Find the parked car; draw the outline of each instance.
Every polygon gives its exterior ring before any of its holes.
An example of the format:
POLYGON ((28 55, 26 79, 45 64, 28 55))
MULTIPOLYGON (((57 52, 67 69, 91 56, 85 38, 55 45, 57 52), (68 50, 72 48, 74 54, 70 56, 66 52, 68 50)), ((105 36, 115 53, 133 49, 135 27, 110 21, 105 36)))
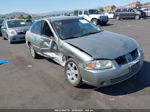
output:
POLYGON ((109 20, 107 15, 106 17, 104 14, 104 13, 97 11, 99 10, 93 9, 89 9, 91 10, 78 10, 74 11, 74 15, 76 16, 83 17, 87 20, 91 22, 96 25, 106 25, 109 20))
POLYGON ((2 25, 1 29, 2 33, 2 36, 4 40, 7 39, 8 39, 8 40, 10 44, 14 42, 23 41, 25 41, 25 34, 26 32, 29 28, 28 24, 25 24, 27 23, 23 20, 21 20, 17 19, 19 20, 13 19, 15 20, 5 20, 2 25))
POLYGON ((31 26, 33 22, 34 21, 30 19, 26 19, 28 20, 25 20, 28 25, 31 26))
POLYGON ((38 58, 39 55, 45 56, 50 58, 64 67, 65 71, 66 78, 70 84, 74 86, 78 86, 83 83, 84 83, 98 87, 102 87, 115 84, 126 80, 134 75, 139 72, 142 66, 144 56, 143 52, 136 41, 130 38, 129 37, 103 30, 87 21, 86 19, 78 17, 73 17, 54 17, 47 19, 42 19, 37 21, 32 25, 30 29, 26 34, 26 43, 28 47, 33 58, 38 58))
POLYGON ((146 16, 150 16, 150 8, 147 8, 143 10, 146 14, 146 16))
POLYGON ((117 20, 124 19, 136 19, 137 20, 141 18, 145 18, 146 16, 145 12, 143 12, 143 11, 139 9, 138 11, 138 9, 126 8, 121 8, 123 9, 118 9, 115 11, 115 15, 114 16, 117 20))
POLYGON ((2 35, 1 31, 1 27, 4 20, 2 19, 0 19, 0 37, 2 35))
POLYGON ((114 12, 110 11, 109 12, 105 12, 105 15, 108 16, 109 19, 113 19, 114 17, 114 12))

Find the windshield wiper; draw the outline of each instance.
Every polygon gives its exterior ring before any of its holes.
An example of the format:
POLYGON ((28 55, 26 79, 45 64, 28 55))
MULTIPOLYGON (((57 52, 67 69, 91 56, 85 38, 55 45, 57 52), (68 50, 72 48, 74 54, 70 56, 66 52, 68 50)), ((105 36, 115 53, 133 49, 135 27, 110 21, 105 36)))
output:
POLYGON ((70 39, 78 38, 80 36, 73 36, 65 38, 65 40, 70 39))
POLYGON ((101 32, 102 31, 99 31, 95 32, 91 32, 81 35, 80 37, 89 35, 94 34, 101 32))

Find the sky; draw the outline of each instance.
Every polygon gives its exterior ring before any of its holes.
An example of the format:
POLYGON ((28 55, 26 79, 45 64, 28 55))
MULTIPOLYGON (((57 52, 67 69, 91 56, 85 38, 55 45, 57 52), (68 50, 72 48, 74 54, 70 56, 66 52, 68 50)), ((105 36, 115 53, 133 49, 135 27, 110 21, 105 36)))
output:
MULTIPOLYGON (((133 2, 137 1, 135 0, 0 0, 0 5, 1 3, 0 10, 0 14, 4 14, 14 12, 24 12, 32 14, 43 13, 45 13, 53 11, 62 11, 78 9, 83 9, 96 8, 101 6, 112 5, 120 6, 133 2)), ((143 3, 148 2, 150 2, 150 0, 138 0, 143 3)))

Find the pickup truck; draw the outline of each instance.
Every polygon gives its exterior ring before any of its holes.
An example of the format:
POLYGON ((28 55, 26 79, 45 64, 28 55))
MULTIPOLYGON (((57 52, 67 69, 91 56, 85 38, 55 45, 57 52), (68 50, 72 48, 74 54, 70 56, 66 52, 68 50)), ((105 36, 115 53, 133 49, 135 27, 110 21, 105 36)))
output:
POLYGON ((106 25, 108 22, 109 21, 108 16, 106 16, 101 12, 95 9, 90 9, 88 10, 75 10, 74 13, 75 16, 83 17, 90 22, 91 22, 96 25, 106 25))
POLYGON ((134 19, 138 20, 142 18, 145 18, 146 17, 146 13, 144 11, 130 8, 120 8, 122 9, 117 9, 114 14, 115 14, 114 17, 115 18, 118 20, 123 19, 134 19))

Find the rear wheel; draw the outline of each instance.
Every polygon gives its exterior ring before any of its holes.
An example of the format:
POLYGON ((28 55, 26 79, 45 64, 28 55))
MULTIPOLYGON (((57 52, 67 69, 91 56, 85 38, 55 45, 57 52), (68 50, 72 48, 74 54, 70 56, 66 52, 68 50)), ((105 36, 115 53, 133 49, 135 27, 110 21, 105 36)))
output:
POLYGON ((29 45, 29 49, 32 57, 35 59, 37 59, 39 56, 34 49, 32 45, 29 45))
POLYGON ((82 84, 82 80, 79 70, 78 66, 75 61, 71 58, 71 59, 68 60, 65 66, 65 74, 67 79, 70 84, 76 87, 80 86, 82 84))
POLYGON ((139 14, 138 16, 137 14, 135 17, 136 20, 139 20, 140 18, 139 14))

